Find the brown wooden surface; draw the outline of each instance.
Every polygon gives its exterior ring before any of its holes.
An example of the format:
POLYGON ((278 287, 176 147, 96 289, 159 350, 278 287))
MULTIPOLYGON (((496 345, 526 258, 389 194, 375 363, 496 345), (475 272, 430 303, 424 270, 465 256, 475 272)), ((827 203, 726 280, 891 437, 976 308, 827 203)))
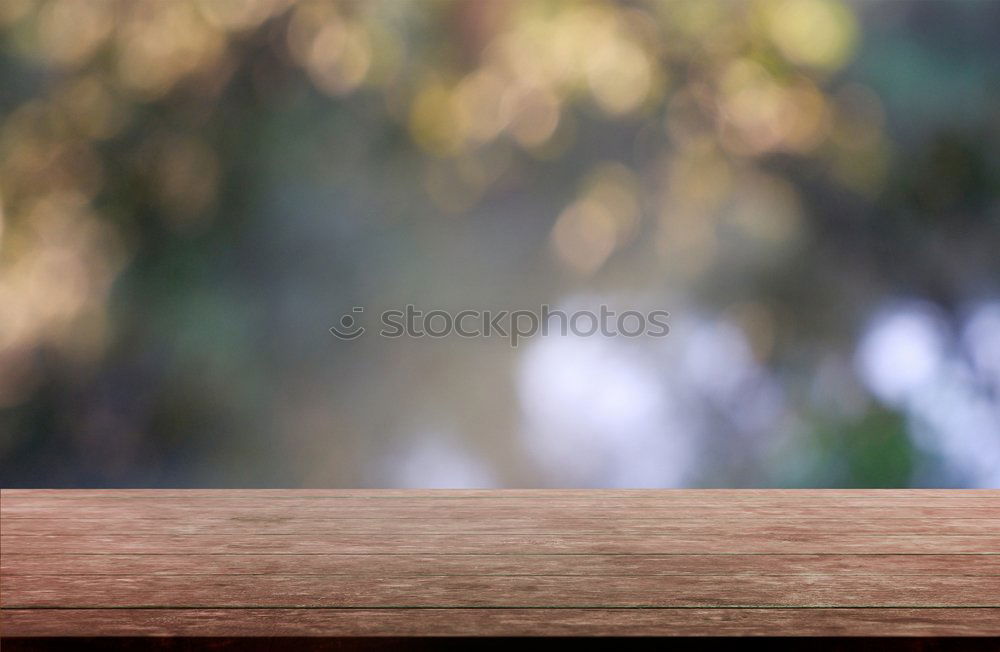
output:
POLYGON ((0 492, 0 631, 4 637, 228 637, 593 636, 1000 636, 1000 491, 893 490, 475 491, 320 490, 204 491, 95 491, 7 490, 0 492))

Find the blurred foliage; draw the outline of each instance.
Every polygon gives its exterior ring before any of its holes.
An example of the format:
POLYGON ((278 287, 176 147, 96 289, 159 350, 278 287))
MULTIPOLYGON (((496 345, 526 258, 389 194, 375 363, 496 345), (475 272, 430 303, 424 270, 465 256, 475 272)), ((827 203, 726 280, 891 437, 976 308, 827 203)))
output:
POLYGON ((854 423, 837 423, 827 427, 818 437, 821 451, 817 458, 825 463, 811 470, 807 477, 831 487, 888 488, 906 486, 912 477, 916 466, 915 460, 917 456, 907 435, 905 421, 896 413, 884 410, 873 410, 854 423), (829 460, 839 460, 841 464, 830 464, 829 460))
MULTIPOLYGON (((582 293, 651 295, 676 313, 709 314, 738 328, 759 368, 783 388, 782 413, 741 441, 739 412, 704 419, 706 456, 684 476, 688 482, 759 484, 790 482, 877 486, 927 482, 980 483, 997 476, 934 465, 934 446, 919 476, 912 404, 892 404, 849 372, 835 378, 818 400, 806 390, 849 361, 868 316, 889 297, 908 296, 931 302, 956 323, 998 291, 999 259, 997 3, 845 3, 838 0, 656 1, 3 0, 0 158, 0 453, 4 484, 348 484, 397 482, 396 476, 367 476, 362 463, 396 449, 392 433, 451 413, 452 428, 498 465, 502 483, 546 484, 547 471, 526 461, 512 433, 520 430, 506 352, 426 353, 421 349, 331 352, 322 332, 347 306, 434 300, 452 306, 553 302, 582 293), (837 473, 793 480, 791 450, 816 450, 837 473), (485 376, 495 375, 477 391, 459 379, 485 376), (816 402, 840 405, 817 417, 816 402)), ((600 474, 565 481, 601 483, 600 474)))

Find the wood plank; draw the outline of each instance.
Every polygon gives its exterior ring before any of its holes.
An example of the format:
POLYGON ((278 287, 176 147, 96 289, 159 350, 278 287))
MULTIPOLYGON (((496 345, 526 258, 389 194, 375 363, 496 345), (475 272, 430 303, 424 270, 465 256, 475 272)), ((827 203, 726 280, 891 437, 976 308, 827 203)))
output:
POLYGON ((852 636, 885 637, 1000 636, 1000 609, 748 609, 649 609, 635 610, 567 609, 396 609, 389 610, 287 609, 205 610, 178 609, 160 610, 39 610, 4 610, 0 616, 5 636, 172 636, 201 637, 308 636, 343 637, 372 635, 409 637, 422 636, 852 636))
POLYGON ((147 503, 104 504, 100 506, 18 505, 0 511, 0 517, 6 522, 55 518, 65 520, 88 519, 183 520, 205 518, 258 521, 278 521, 292 518, 328 522, 365 519, 386 521, 421 520, 432 518, 466 521, 481 519, 486 508, 492 519, 535 519, 564 517, 568 514, 583 514, 595 519, 665 520, 696 520, 762 518, 798 521, 815 519, 849 521, 871 519, 997 519, 1000 507, 923 507, 914 505, 845 507, 833 505, 805 505, 795 508, 760 505, 725 505, 654 507, 631 509, 580 505, 552 507, 534 503, 524 506, 485 505, 481 507, 453 507, 437 504, 427 504, 415 507, 400 507, 390 504, 371 507, 346 507, 335 503, 323 504, 237 503, 233 507, 147 503))
POLYGON ((3 636, 132 636, 145 634, 220 637, 244 635, 337 636, 691 635, 950 636, 1000 634, 1000 491, 850 490, 506 490, 500 491, 306 490, 190 490, 0 490, 0 624, 3 636))
POLYGON ((724 582, 713 576, 687 575, 652 577, 529 576, 348 577, 336 576, 247 576, 217 575, 200 577, 197 581, 185 576, 16 576, 4 578, 4 608, 51 607, 135 607, 363 607, 367 608, 558 607, 616 607, 620 608, 741 606, 748 607, 1000 607, 1000 577, 956 577, 799 575, 794 582, 782 576, 745 576, 724 582))
POLYGON ((719 498, 729 500, 761 500, 768 502, 790 499, 796 502, 806 500, 856 498, 871 500, 891 500, 914 499, 921 502, 930 499, 942 499, 952 502, 974 497, 998 500, 997 489, 789 489, 776 488, 742 489, 723 488, 689 489, 387 489, 379 488, 351 489, 307 488, 285 489, 50 489, 0 489, 0 500, 38 497, 50 500, 79 500, 93 498, 120 500, 139 498, 175 500, 180 498, 246 500, 296 500, 304 498, 395 498, 412 499, 435 498, 478 498, 492 501, 505 498, 527 498, 548 501, 570 498, 589 502, 602 499, 635 498, 648 498, 659 500, 705 501, 719 498))
POLYGON ((927 516, 942 518, 1000 518, 1000 505, 986 505, 981 502, 964 505, 943 505, 864 503, 852 506, 840 504, 807 502, 794 507, 780 504, 750 503, 711 503, 702 505, 685 503, 615 504, 603 503, 589 505, 580 501, 569 503, 545 503, 538 501, 480 501, 476 504, 428 499, 421 501, 374 501, 363 503, 332 500, 284 501, 239 501, 228 504, 224 501, 197 501, 183 500, 164 502, 146 500, 73 503, 69 501, 43 502, 36 500, 5 504, 0 512, 5 518, 28 519, 63 517, 72 512, 74 519, 113 518, 133 515, 152 520, 200 515, 209 518, 228 517, 259 514, 271 518, 289 517, 292 509, 295 516, 324 519, 407 518, 461 518, 487 510, 505 519, 541 516, 551 518, 601 518, 605 516, 624 517, 636 520, 671 518, 689 519, 722 516, 743 517, 798 518, 803 515, 826 519, 844 519, 859 515, 863 518, 918 518, 927 516))
POLYGON ((390 577, 468 575, 630 576, 701 575, 720 577, 738 577, 746 575, 794 576, 799 575, 954 576, 1000 576, 1000 555, 585 555, 384 555, 184 554, 35 555, 30 554, 4 554, 0 562, 0 572, 5 577, 20 575, 179 575, 195 577, 202 575, 294 575, 390 577))
POLYGON ((0 536, 0 545, 9 554, 79 554, 136 553, 156 550, 194 554, 249 553, 319 554, 335 552, 341 554, 433 554, 445 549, 454 554, 694 554, 702 553, 731 554, 817 554, 821 553, 946 554, 967 553, 1000 554, 1000 537, 987 536, 885 535, 854 534, 849 532, 818 531, 784 538, 720 537, 716 535, 549 535, 465 534, 457 535, 415 534, 406 536, 361 534, 274 535, 247 535, 236 538, 223 535, 208 536, 172 535, 66 535, 0 536))
POLYGON ((195 515, 219 518, 278 519, 293 514, 301 518, 333 520, 341 518, 423 519, 427 518, 474 519, 488 508, 492 518, 554 518, 575 513, 595 519, 622 518, 638 519, 747 517, 852 519, 883 518, 1000 518, 1000 496, 979 491, 923 494, 906 491, 874 492, 843 491, 793 492, 776 490, 774 494, 720 490, 698 491, 597 491, 593 492, 533 491, 465 492, 455 495, 443 492, 367 492, 337 491, 315 492, 255 490, 236 492, 214 491, 94 491, 49 492, 32 490, 7 490, 0 493, 0 512, 5 519, 51 517, 51 510, 78 518, 188 519, 195 515))
MULTIPOLYGON (((841 530, 849 525, 842 519, 811 519, 807 522, 786 518, 726 518, 654 519, 573 517, 505 518, 480 520, 431 517, 423 519, 342 519, 323 521, 292 516, 270 519, 246 519, 195 515, 187 519, 147 519, 118 516, 105 518, 74 518, 71 522, 61 518, 11 519, 4 521, 2 533, 9 536, 18 535, 78 536, 87 535, 205 536, 230 535, 309 535, 351 533, 378 535, 443 534, 480 534, 583 535, 615 533, 656 536, 689 535, 742 536, 758 538, 771 537, 780 538, 804 536, 816 531, 841 530)), ((850 519, 849 526, 852 533, 888 535, 927 534, 930 527, 925 519, 905 518, 850 519)), ((935 536, 996 536, 1000 529, 1000 519, 940 518, 933 525, 935 536)))

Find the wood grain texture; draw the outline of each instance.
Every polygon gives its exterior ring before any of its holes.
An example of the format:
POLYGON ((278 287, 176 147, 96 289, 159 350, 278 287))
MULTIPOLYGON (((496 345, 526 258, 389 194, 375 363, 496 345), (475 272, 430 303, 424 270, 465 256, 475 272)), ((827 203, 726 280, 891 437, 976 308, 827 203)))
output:
POLYGON ((634 576, 689 575, 720 576, 768 575, 783 576, 821 575, 854 576, 1000 576, 1000 555, 843 555, 821 554, 765 555, 509 555, 488 554, 380 555, 374 565, 370 555, 217 554, 59 555, 29 554, 5 555, 0 561, 3 576, 34 575, 158 576, 171 575, 194 577, 205 575, 228 575, 394 577, 470 575, 477 576, 634 576))
POLYGON ((205 609, 65 610, 55 614, 43 610, 13 609, 4 611, 4 621, 10 632, 44 634, 50 636, 194 636, 217 637, 240 636, 504 636, 776 636, 1000 636, 1000 612, 994 609, 746 609, 380 609, 205 609))
POLYGON ((301 636, 332 638, 438 636, 895 636, 918 637, 1000 636, 1000 491, 900 490, 607 490, 406 491, 402 490, 72 490, 0 490, 0 630, 4 637, 176 637, 301 636))

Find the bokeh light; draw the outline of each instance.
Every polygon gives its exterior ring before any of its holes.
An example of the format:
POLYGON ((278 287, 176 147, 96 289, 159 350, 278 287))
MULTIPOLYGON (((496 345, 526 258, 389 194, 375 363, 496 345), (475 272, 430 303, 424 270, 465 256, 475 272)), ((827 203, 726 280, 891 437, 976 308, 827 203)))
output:
POLYGON ((93 486, 1000 486, 1000 201, 1000 54, 995 46, 1000 4, 823 0, 438 0, 5 0, 0 5, 0 469, 3 485, 93 486), (371 327, 380 310, 410 305, 430 309, 667 309, 672 315, 666 338, 536 337, 513 349, 501 338, 336 341, 326 329, 359 305, 371 327))

